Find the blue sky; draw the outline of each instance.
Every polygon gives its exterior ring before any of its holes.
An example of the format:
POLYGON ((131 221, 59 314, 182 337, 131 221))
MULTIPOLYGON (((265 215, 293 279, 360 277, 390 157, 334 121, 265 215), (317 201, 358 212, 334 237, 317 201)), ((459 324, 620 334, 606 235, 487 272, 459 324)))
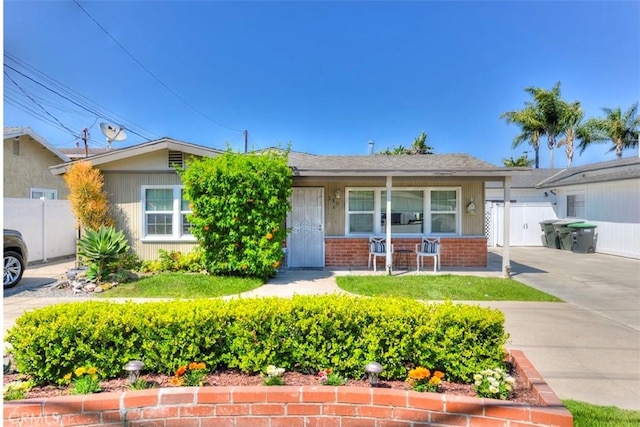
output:
MULTIPOLYGON (((367 154, 368 140, 374 140, 376 150, 401 144, 407 147, 421 131, 426 131, 435 153, 467 153, 497 165, 510 156, 517 157, 531 147, 510 148, 518 129, 498 118, 503 112, 521 108, 529 98, 523 88, 530 86, 549 88, 561 80, 564 100, 581 102, 587 117, 601 115, 601 107, 629 107, 640 99, 640 2, 613 1, 593 2, 243 2, 79 1, 90 17, 73 1, 4 1, 4 126, 28 126, 57 147, 73 147, 84 127, 90 128, 90 147, 105 146, 99 122, 122 123, 128 131, 128 140, 113 146, 121 147, 164 136, 213 147, 243 150, 243 130, 248 130, 250 149, 291 143, 294 150, 322 154, 367 154)), ((574 166, 615 158, 608 145, 597 145, 574 157, 574 166)), ((540 167, 549 167, 549 151, 544 144, 540 151, 540 167)), ((561 150, 556 150, 555 165, 564 168, 567 159, 561 150)), ((625 152, 624 157, 637 155, 636 150, 625 152)))

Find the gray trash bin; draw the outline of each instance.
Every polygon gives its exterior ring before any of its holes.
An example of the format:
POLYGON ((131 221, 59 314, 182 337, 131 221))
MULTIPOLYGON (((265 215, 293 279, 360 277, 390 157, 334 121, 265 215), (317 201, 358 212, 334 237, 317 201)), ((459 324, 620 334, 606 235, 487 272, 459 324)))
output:
POLYGON ((572 251, 573 240, 571 230, 568 226, 575 223, 580 223, 584 221, 570 220, 560 220, 552 223, 556 236, 556 248, 568 251, 572 251))
POLYGON ((555 231, 553 227, 553 223, 557 222, 557 219, 553 219, 551 220, 544 220, 539 223, 541 227, 542 235, 542 243, 545 247, 556 249, 556 235, 555 231))
POLYGON ((572 236, 572 251, 576 253, 594 253, 596 249, 596 244, 597 236, 595 230, 598 225, 587 223, 576 223, 568 225, 572 236))

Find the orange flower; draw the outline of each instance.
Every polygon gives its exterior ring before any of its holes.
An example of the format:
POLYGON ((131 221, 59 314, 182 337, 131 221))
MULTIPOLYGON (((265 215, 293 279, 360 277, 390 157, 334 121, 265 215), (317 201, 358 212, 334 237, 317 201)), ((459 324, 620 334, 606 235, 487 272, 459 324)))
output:
POLYGON ((242 269, 245 270, 247 270, 248 267, 245 263, 243 266, 242 264, 242 269))
POLYGON ((204 228, 205 231, 209 231, 209 226, 207 225, 205 225, 204 228))
POLYGON ((184 380, 182 377, 178 376, 175 376, 171 378, 169 382, 171 386, 181 386, 184 384, 184 380))
POLYGON ((273 234, 271 233, 267 233, 266 237, 269 241, 270 240, 273 238, 273 234))
POLYGON ((440 384, 442 380, 438 377, 434 376, 429 380, 429 384, 435 385, 439 385, 440 384))
POLYGON ((276 268, 278 268, 280 265, 280 261, 277 261, 273 263, 273 267, 276 268))
POLYGON ((190 363, 188 367, 190 371, 191 370, 195 370, 198 369, 198 363, 194 362, 193 362, 191 363, 190 363))
POLYGON ((206 364, 203 362, 197 364, 197 369, 200 370, 204 370, 206 368, 206 364))
POLYGON ((180 366, 176 371, 175 375, 177 376, 181 376, 182 375, 186 372, 187 368, 186 366, 180 366))
POLYGON ((414 369, 409 371, 409 378, 419 380, 428 378, 430 375, 430 371, 427 369, 423 367, 418 367, 414 369))
POLYGON ((435 371, 433 375, 435 377, 440 378, 438 379, 443 379, 445 375, 444 374, 443 372, 439 371, 435 371))

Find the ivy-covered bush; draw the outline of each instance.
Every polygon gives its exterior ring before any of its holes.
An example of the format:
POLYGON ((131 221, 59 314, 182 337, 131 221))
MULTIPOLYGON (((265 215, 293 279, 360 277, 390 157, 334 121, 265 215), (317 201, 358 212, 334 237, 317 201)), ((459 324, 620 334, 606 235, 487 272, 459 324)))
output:
POLYGON ((202 246, 208 272, 215 274, 259 277, 265 280, 274 276, 283 256, 282 244, 287 235, 283 225, 290 206, 289 200, 292 189, 292 173, 287 164, 287 155, 272 151, 261 153, 238 154, 229 151, 213 158, 202 158, 190 162, 185 170, 180 172, 185 186, 184 195, 190 202, 192 213, 189 217, 193 233, 202 246))
POLYGON ((426 305, 412 300, 392 298, 364 298, 329 295, 325 296, 298 296, 291 299, 272 298, 221 300, 199 300, 145 303, 84 302, 51 306, 28 312, 21 316, 7 335, 18 370, 33 377, 38 383, 55 382, 76 367, 90 364, 110 378, 124 375, 123 366, 130 360, 143 360, 146 369, 152 372, 171 374, 180 366, 195 360, 203 362, 212 369, 234 368, 250 373, 261 373, 269 364, 304 373, 314 372, 329 365, 338 374, 354 378, 362 377, 366 362, 379 361, 384 367, 382 379, 405 379, 409 369, 420 365, 443 371, 450 380, 472 382, 474 373, 504 365, 504 346, 507 336, 504 330, 504 316, 499 310, 448 303, 426 305))
POLYGON ((168 251, 161 249, 158 250, 159 257, 155 260, 150 260, 142 262, 140 268, 142 272, 156 273, 161 272, 190 272, 197 273, 205 270, 203 251, 199 246, 193 250, 186 253, 179 251, 168 251))

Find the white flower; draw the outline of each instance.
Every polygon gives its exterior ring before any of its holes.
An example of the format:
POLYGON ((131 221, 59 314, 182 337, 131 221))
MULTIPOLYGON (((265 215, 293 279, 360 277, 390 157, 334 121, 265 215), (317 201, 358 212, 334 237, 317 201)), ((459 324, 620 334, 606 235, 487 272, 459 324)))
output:
POLYGON ((511 391, 512 389, 512 385, 508 383, 507 382, 504 386, 507 391, 511 391))
POLYGON ((495 385, 494 387, 493 385, 489 387, 489 391, 494 394, 499 392, 499 390, 495 385))
POLYGON ((482 376, 481 374, 476 374, 474 375, 474 379, 477 383, 477 381, 481 381, 483 377, 482 376))
POLYGON ((477 386, 481 385, 482 381, 481 380, 477 380, 473 383, 477 386))
POLYGON ((505 382, 512 385, 516 382, 514 378, 510 376, 506 376, 508 377, 505 380, 505 382))

